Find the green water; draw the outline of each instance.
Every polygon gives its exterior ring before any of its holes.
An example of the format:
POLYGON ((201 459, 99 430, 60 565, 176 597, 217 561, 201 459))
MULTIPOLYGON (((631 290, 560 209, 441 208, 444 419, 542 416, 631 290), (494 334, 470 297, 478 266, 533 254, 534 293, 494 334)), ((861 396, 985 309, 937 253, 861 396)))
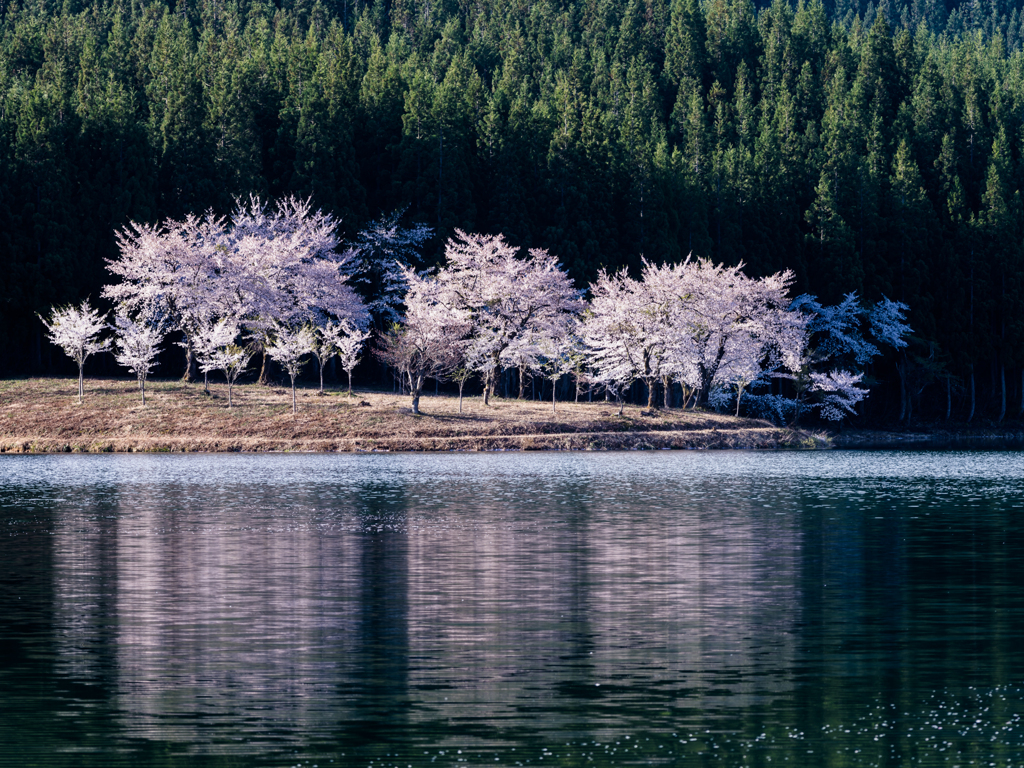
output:
POLYGON ((427 765, 1024 766, 1024 454, 1013 452, 639 453, 333 456, 41 456, 0 458, 0 766, 423 766, 427 765))

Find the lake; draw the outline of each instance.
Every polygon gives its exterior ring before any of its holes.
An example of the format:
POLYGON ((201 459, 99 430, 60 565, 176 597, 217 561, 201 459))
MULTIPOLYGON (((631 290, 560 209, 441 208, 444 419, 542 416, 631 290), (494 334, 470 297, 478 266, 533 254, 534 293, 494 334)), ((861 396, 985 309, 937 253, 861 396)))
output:
POLYGON ((417 766, 436 765, 1007 766, 1024 762, 1024 452, 683 452, 372 455, 203 455, 14 456, 0 458, 0 766, 417 766))

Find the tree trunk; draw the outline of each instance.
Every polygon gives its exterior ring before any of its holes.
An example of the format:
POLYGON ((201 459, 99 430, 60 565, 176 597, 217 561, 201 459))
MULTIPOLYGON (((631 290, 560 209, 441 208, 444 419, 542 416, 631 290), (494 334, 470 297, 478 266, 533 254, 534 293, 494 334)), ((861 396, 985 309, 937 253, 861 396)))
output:
POLYGON ((186 337, 186 345, 185 350, 186 358, 185 369, 182 377, 182 381, 187 383, 194 380, 195 359, 191 339, 186 337))
POLYGON ((900 408, 898 422, 903 424, 907 416, 906 387, 904 366, 902 362, 898 362, 897 367, 900 389, 900 408))
POLYGON ((43 334, 41 324, 35 324, 35 332, 33 348, 33 353, 35 368, 36 372, 42 369, 42 344, 43 334))
POLYGON ((423 381, 423 377, 417 377, 415 381, 411 372, 408 374, 411 398, 412 413, 416 415, 420 415, 419 405, 420 397, 423 381))
POLYGON ((142 397, 142 405, 144 406, 146 405, 145 384, 145 379, 140 379, 140 389, 142 397))
POLYGON ((671 408, 671 382, 668 376, 662 376, 663 395, 664 407, 666 410, 671 408))
POLYGON ((525 364, 521 364, 518 368, 518 399, 521 400, 524 398, 526 378, 525 373, 526 369, 525 364))
POLYGON ((556 411, 556 404, 557 384, 557 380, 552 379, 552 412, 555 413, 556 411))
POLYGON ((228 404, 229 410, 232 406, 232 382, 229 378, 228 383, 228 404))
POLYGON ((972 365, 971 363, 969 377, 969 413, 967 418, 967 422, 970 423, 974 417, 976 401, 975 382, 973 363, 972 365))
POLYGON ((346 369, 347 378, 348 382, 348 393, 350 397, 352 394, 352 369, 346 369))
POLYGON ((656 390, 656 379, 649 379, 645 381, 648 389, 647 407, 650 411, 657 407, 654 405, 656 390))
POLYGON ((79 384, 78 391, 79 403, 83 403, 84 387, 84 366, 80 365, 79 378, 79 384))
POLYGON ((1006 414, 1007 394, 1006 385, 1005 366, 1001 361, 999 366, 1000 374, 1001 400, 1000 410, 997 422, 1002 422, 1006 414))
POLYGON ((743 385, 739 385, 737 391, 737 402, 735 416, 738 418, 740 414, 740 410, 741 400, 744 389, 743 385))
POLYGON ((260 373, 258 379, 258 383, 262 385, 268 385, 267 374, 267 363, 268 357, 265 349, 261 353, 262 356, 260 373))
POLYGON ((483 394, 484 400, 483 405, 488 406, 489 405, 491 394, 492 396, 497 370, 497 366, 493 366, 487 373, 485 377, 483 394))
POLYGON ((463 411, 463 393, 464 381, 459 381, 459 413, 461 414, 463 411))
POLYGON ((701 389, 698 388, 693 390, 690 399, 690 409, 695 410, 698 405, 700 398, 701 389))
POLYGON ((295 382, 295 378, 293 375, 291 378, 292 396, 293 414, 297 413, 296 406, 296 397, 295 382))
POLYGON ((324 388, 323 382, 324 376, 324 366, 322 362, 320 365, 320 386, 319 391, 322 395, 324 388))

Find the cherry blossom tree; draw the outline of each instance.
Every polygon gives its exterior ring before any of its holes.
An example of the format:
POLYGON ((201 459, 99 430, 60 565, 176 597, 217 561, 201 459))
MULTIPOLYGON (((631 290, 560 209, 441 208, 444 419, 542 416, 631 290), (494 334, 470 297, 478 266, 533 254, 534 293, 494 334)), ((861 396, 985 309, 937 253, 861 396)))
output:
POLYGON ((145 384, 156 363, 160 343, 163 339, 166 332, 163 321, 151 318, 141 318, 135 321, 127 315, 118 313, 115 317, 115 358, 119 365, 127 368, 136 375, 144 407, 146 403, 145 384))
POLYGON ((552 387, 552 414, 556 413, 557 391, 557 385, 562 376, 572 372, 576 362, 573 356, 573 337, 567 331, 559 334, 540 340, 537 368, 545 378, 551 381, 552 387))
POLYGON ((365 320, 367 309, 349 284, 351 274, 357 267, 357 252, 351 248, 338 252, 337 222, 329 214, 312 210, 310 202, 291 197, 284 198, 272 208, 257 197, 251 197, 248 202, 239 202, 231 217, 230 240, 235 261, 233 292, 245 310, 242 314, 269 324, 278 323, 297 324, 328 316, 336 319, 365 320))
MULTIPOLYGON (((240 201, 231 217, 230 241, 234 264, 230 293, 236 305, 234 313, 247 318, 246 323, 258 348, 267 352, 278 324, 296 327, 309 322, 321 324, 330 319, 337 321, 346 319, 362 327, 368 318, 365 305, 349 284, 352 273, 357 269, 358 254, 351 248, 338 252, 337 222, 329 214, 312 210, 310 203, 291 196, 280 201, 272 208, 255 196, 245 202, 240 201)), ((266 381, 265 356, 259 380, 266 381)))
POLYGON ((467 344, 467 337, 472 328, 469 310, 450 306, 444 300, 448 287, 435 278, 424 278, 406 269, 405 277, 410 287, 405 299, 406 308, 402 323, 395 323, 383 338, 382 348, 378 354, 383 361, 397 369, 407 381, 411 396, 412 413, 418 414, 423 383, 428 378, 440 378, 460 367, 467 344))
POLYGON ((484 380, 484 404, 488 404, 502 366, 502 355, 517 341, 531 334, 548 335, 563 323, 565 316, 579 313, 583 308, 581 297, 555 257, 542 249, 531 249, 525 259, 517 258, 516 249, 507 244, 502 237, 468 233, 457 230, 446 246, 446 264, 438 271, 435 279, 440 288, 439 303, 452 309, 467 312, 472 325, 471 358, 477 360, 484 380))
POLYGON ((424 244, 433 234, 432 228, 419 224, 403 227, 400 223, 408 208, 400 208, 366 225, 358 234, 354 242, 354 248, 360 257, 355 280, 367 286, 371 297, 366 307, 380 326, 386 326, 400 320, 403 297, 410 287, 405 275, 420 259, 420 252, 424 244))
POLYGON ((186 352, 185 379, 191 378, 194 334, 218 312, 227 285, 224 277, 231 273, 230 252, 226 245, 228 236, 223 219, 208 214, 204 217, 189 216, 180 221, 168 220, 158 225, 130 223, 116 235, 121 256, 107 262, 108 271, 121 278, 121 282, 103 288, 103 295, 117 303, 121 312, 165 317, 170 329, 183 333, 186 352))
POLYGON ((654 407, 656 387, 661 383, 665 407, 669 407, 672 382, 678 381, 684 388, 684 407, 689 393, 698 393, 700 403, 707 404, 711 393, 721 391, 720 397, 728 397, 727 390, 736 390, 737 414, 746 388, 768 376, 783 375, 798 365, 805 338, 804 316, 788 309, 788 290, 793 274, 782 273, 757 280, 744 276, 741 265, 729 268, 703 260, 688 259, 676 265, 656 265, 645 261, 639 281, 622 272, 615 274, 602 273, 591 287, 592 299, 582 326, 582 338, 590 351, 594 378, 617 394, 637 380, 643 380, 648 390, 648 407, 654 407))
POLYGON ((370 336, 370 330, 361 330, 347 322, 343 322, 344 334, 337 340, 338 356, 341 366, 346 371, 348 387, 348 394, 352 395, 352 381, 354 369, 359 362, 365 343, 370 336))
POLYGON ((252 347, 239 345, 233 342, 237 335, 237 328, 235 328, 235 334, 231 337, 231 341, 215 348, 203 364, 205 371, 219 370, 223 372, 228 386, 228 407, 232 408, 232 395, 233 385, 245 370, 254 353, 252 347))
POLYGON ((295 381, 304 362, 305 357, 313 351, 315 341, 313 330, 307 325, 296 328, 283 323, 275 323, 272 341, 266 348, 266 352, 285 369, 291 380, 293 414, 297 411, 295 381))
POLYGON ((324 326, 313 326, 312 346, 311 350, 318 364, 319 378, 319 394, 323 394, 324 388, 323 381, 324 369, 328 361, 338 353, 338 342, 342 334, 340 325, 329 320, 324 326))
POLYGON ((821 393, 821 399, 817 406, 822 417, 830 421, 839 422, 848 415, 853 415, 857 404, 867 396, 868 391, 859 385, 864 374, 836 370, 826 373, 811 372, 810 376, 812 380, 811 391, 821 393))
POLYGON ((717 380, 727 387, 735 390, 736 394, 735 416, 739 418, 743 394, 747 389, 767 377, 768 372, 763 366, 764 346, 758 339, 749 336, 738 341, 734 345, 733 355, 719 369, 717 380))
POLYGON ((80 306, 55 307, 51 312, 49 319, 38 316, 47 330, 48 339, 76 362, 79 368, 78 393, 79 402, 83 402, 84 390, 84 364, 91 355, 108 350, 110 346, 110 339, 100 341, 99 336, 107 326, 105 314, 93 309, 86 299, 80 306))
POLYGON ((742 263, 734 267, 716 265, 705 259, 688 260, 683 264, 688 290, 685 324, 693 344, 693 362, 703 403, 722 372, 751 366, 744 358, 773 348, 778 351, 778 360, 792 367, 797 367, 805 336, 803 320, 798 313, 788 311, 789 304, 788 291, 795 277, 790 270, 755 280, 742 273, 742 263))
POLYGON ((597 282, 591 285, 592 298, 583 320, 582 329, 584 342, 591 351, 591 363, 596 381, 616 396, 635 381, 643 367, 642 361, 644 356, 642 332, 634 320, 635 314, 637 284, 624 272, 611 275, 603 271, 599 275, 597 282))
POLYGON ((215 370, 224 370, 222 357, 224 350, 233 346, 240 332, 237 322, 226 317, 219 320, 204 323, 197 327, 194 337, 193 346, 200 369, 204 375, 204 391, 209 395, 208 373, 215 370))
POLYGON ((262 349, 269 341, 277 322, 293 325, 347 320, 362 328, 369 318, 364 304, 349 283, 358 266, 358 253, 352 248, 342 249, 336 233, 337 223, 330 215, 312 209, 309 201, 287 196, 272 206, 256 197, 238 201, 228 220, 209 215, 154 225, 131 223, 118 234, 119 258, 108 262, 108 269, 122 281, 104 289, 104 295, 118 302, 124 311, 159 312, 169 320, 170 327, 184 335, 190 373, 195 333, 221 317, 238 318, 262 349))
POLYGON ((472 366, 471 366, 464 361, 450 370, 447 375, 449 379, 455 383, 458 387, 459 396, 458 411, 461 415, 463 411, 463 397, 464 387, 468 380, 474 376, 475 372, 472 366))
POLYGON ((797 297, 791 304, 791 309, 805 315, 807 332, 809 337, 808 352, 813 358, 813 362, 830 361, 834 364, 863 366, 879 353, 878 348, 865 338, 862 325, 866 313, 855 291, 845 295, 842 303, 832 306, 821 305, 816 297, 806 294, 797 297))
POLYGON ((369 338, 370 332, 354 325, 347 319, 340 322, 328 321, 325 325, 315 328, 313 353, 317 358, 320 370, 320 391, 323 392, 323 370, 326 363, 331 357, 337 355, 342 367, 346 371, 348 382, 348 393, 352 395, 352 373, 359 361, 365 341, 369 338))
MULTIPOLYGON (((808 340, 794 384, 797 394, 794 421, 799 417, 805 395, 810 395, 814 401, 810 407, 818 409, 821 417, 835 422, 854 412, 856 405, 868 396, 868 391, 859 385, 863 377, 863 368, 882 352, 878 346, 868 339, 869 334, 877 343, 899 350, 906 346, 905 336, 911 332, 905 320, 907 305, 884 298, 869 309, 863 307, 856 293, 848 293, 839 305, 823 307, 814 296, 803 294, 792 302, 792 309, 804 316, 808 340)), ((904 401, 903 369, 898 365, 901 381, 901 407, 904 401)))
POLYGON ((907 345, 906 337, 911 333, 912 329, 906 322, 906 313, 910 310, 906 303, 891 300, 883 295, 882 299, 874 305, 868 313, 869 326, 871 335, 881 343, 896 349, 904 349, 907 345))
POLYGON ((644 261, 643 280, 634 280, 624 271, 614 274, 600 273, 598 281, 591 286, 592 299, 582 327, 582 338, 592 353, 591 364, 595 371, 595 380, 618 392, 629 387, 635 380, 642 380, 648 388, 648 407, 653 407, 657 383, 672 376, 680 376, 686 366, 689 338, 686 333, 683 305, 686 295, 682 265, 659 267, 644 261))
MULTIPOLYGON (((528 334, 519 338, 509 345, 501 355, 501 362, 506 368, 517 370, 518 386, 518 399, 523 399, 526 386, 530 378, 530 372, 537 367, 539 353, 535 334, 528 334)), ((482 368, 487 364, 487 360, 477 360, 475 365, 482 368)))

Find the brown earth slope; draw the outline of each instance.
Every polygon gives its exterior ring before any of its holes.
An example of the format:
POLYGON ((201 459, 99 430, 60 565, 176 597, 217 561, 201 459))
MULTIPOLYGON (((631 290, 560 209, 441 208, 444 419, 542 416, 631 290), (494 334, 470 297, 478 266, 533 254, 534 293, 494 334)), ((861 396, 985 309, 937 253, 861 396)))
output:
POLYGON ((142 406, 135 381, 109 379, 87 380, 85 402, 77 403, 77 380, 52 378, 0 381, 0 452, 219 451, 413 451, 574 449, 579 450, 818 447, 822 437, 777 427, 767 422, 710 413, 670 410, 647 411, 630 405, 620 417, 617 406, 607 403, 560 403, 552 414, 551 403, 496 399, 486 408, 479 397, 465 399, 461 414, 456 396, 425 396, 421 401, 422 415, 412 415, 408 396, 360 391, 351 396, 330 389, 320 396, 314 388, 298 390, 298 414, 292 415, 290 389, 254 385, 236 386, 230 410, 224 384, 211 385, 208 395, 202 385, 162 380, 147 384, 147 404, 142 406))

